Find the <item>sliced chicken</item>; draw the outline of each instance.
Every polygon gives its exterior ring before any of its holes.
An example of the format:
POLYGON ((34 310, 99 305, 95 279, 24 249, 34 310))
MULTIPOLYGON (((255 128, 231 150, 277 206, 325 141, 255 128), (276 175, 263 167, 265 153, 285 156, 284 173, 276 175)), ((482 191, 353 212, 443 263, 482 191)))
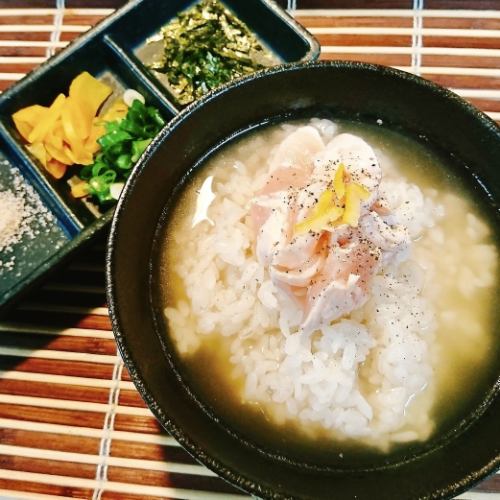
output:
POLYGON ((324 149, 325 145, 317 129, 311 126, 300 127, 287 137, 276 149, 270 161, 270 169, 271 173, 278 169, 292 167, 298 169, 302 169, 310 172, 314 156, 324 149))
POLYGON ((324 263, 325 259, 325 254, 315 252, 299 266, 293 268, 289 268, 273 265, 270 269, 270 274, 272 279, 275 284, 279 282, 295 287, 306 287, 310 285, 313 279, 320 271, 324 263))
POLYGON ((310 176, 310 171, 302 168, 288 167, 280 167, 271 174, 261 192, 261 194, 268 194, 293 188, 303 188, 307 183, 310 176))
POLYGON ((345 246, 335 245, 330 251, 322 270, 313 280, 312 285, 308 288, 305 318, 301 326, 303 330, 310 331, 339 318, 362 306, 368 298, 371 279, 375 274, 378 268, 380 256, 380 251, 377 247, 362 239, 356 238, 345 246))
POLYGON ((365 237, 375 245, 383 250, 393 252, 401 251, 408 247, 410 240, 409 234, 406 228, 401 225, 389 225, 376 211, 371 211, 361 218, 359 223, 360 229, 365 237))
POLYGON ((288 212, 281 207, 269 210, 269 215, 258 231, 257 235, 256 251, 257 257, 261 265, 267 266, 271 265, 274 257, 286 243, 287 237, 287 228, 288 212))
POLYGON ((351 134, 341 134, 333 138, 325 147, 318 132, 313 126, 299 127, 278 146, 270 163, 270 173, 266 184, 254 199, 250 214, 257 234, 256 253, 260 264, 266 267, 277 291, 293 301, 303 318, 299 328, 305 331, 312 331, 350 313, 364 304, 368 297, 372 279, 377 272, 383 260, 405 249, 410 241, 405 227, 395 224, 387 204, 378 194, 382 173, 373 149, 362 139, 351 134), (347 214, 350 201, 348 190, 356 189, 362 193, 357 201, 355 223, 351 218, 331 219, 331 214, 340 212, 347 214), (339 195, 338 182, 344 187, 346 195, 339 195))

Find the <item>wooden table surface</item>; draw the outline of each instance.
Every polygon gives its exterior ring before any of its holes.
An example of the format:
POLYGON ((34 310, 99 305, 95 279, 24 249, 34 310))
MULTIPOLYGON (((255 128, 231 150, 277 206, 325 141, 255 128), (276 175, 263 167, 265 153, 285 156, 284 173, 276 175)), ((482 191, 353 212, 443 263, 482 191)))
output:
MULTIPOLYGON (((0 498, 34 498, 151 499, 164 498, 221 499, 242 498, 242 494, 193 460, 157 423, 138 395, 116 350, 104 297, 104 240, 99 240, 90 249, 54 275, 0 324, 0 498)), ((422 75, 452 89, 500 122, 500 1, 480 1, 396 0, 373 2, 358 0, 289 0, 283 3, 322 42, 322 59, 353 59, 390 65, 422 75)), ((0 91, 7 88, 123 3, 119 0, 86 1, 80 0, 53 0, 14 1, 0 0, 0 91)), ((472 500, 500 498, 500 474, 495 474, 459 497, 472 500)))

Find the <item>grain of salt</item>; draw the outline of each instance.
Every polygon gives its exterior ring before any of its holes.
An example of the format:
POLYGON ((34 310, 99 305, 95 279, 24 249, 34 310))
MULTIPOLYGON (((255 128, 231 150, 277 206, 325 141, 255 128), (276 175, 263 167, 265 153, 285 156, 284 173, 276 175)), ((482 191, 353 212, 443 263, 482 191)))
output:
MULTIPOLYGON (((33 240, 40 235, 41 231, 49 228, 56 223, 56 219, 48 210, 33 187, 25 181, 19 170, 6 162, 11 179, 8 187, 0 183, 0 271, 10 271, 14 269, 16 256, 13 248, 24 240, 33 240), (31 223, 36 220, 36 224, 31 223)), ((0 160, 0 167, 6 166, 0 160)))

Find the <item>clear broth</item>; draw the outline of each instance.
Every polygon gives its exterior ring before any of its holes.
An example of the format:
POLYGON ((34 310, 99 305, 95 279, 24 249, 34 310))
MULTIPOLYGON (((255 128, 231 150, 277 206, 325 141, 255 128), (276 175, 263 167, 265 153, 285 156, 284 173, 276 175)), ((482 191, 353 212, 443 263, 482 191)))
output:
MULTIPOLYGON (((496 299, 498 295, 498 272, 493 287, 478 291, 470 301, 464 299, 456 290, 436 298, 435 306, 439 321, 436 352, 439 359, 435 364, 435 389, 437 394, 431 415, 435 422, 435 429, 427 443, 413 442, 392 445, 389 451, 367 446, 360 441, 338 437, 325 430, 312 434, 295 423, 289 421, 282 425, 276 424, 261 405, 242 402, 240 394, 244 381, 242 375, 235 374, 225 339, 215 335, 206 336, 201 346, 193 355, 178 359, 182 374, 201 402, 211 411, 222 418, 224 424, 261 448, 300 461, 343 468, 348 465, 369 466, 408 456, 455 428, 477 408, 494 383, 498 372, 499 349, 495 329, 499 319, 496 310, 496 299), (442 313, 451 309, 461 314, 461 319, 447 324, 442 318, 442 313)), ((336 120, 340 132, 350 132, 362 137, 373 147, 383 167, 385 157, 390 158, 409 182, 415 183, 423 190, 431 188, 457 195, 466 203, 466 210, 487 221, 492 232, 496 226, 484 202, 484 193, 466 181, 433 150, 400 133, 392 131, 380 126, 336 120)), ((192 216, 199 190, 206 178, 211 175, 223 180, 225 171, 238 159, 245 158, 245 162, 262 160, 256 151, 280 137, 280 125, 274 125, 248 135, 222 148, 191 178, 172 211, 167 226, 163 252, 162 279, 163 287, 161 291, 163 303, 167 305, 186 298, 182 281, 172 269, 181 251, 173 236, 178 228, 177 221, 192 216)), ((447 237, 457 238, 461 221, 459 213, 447 213, 442 224, 447 237)), ((442 254, 436 276, 440 279, 448 279, 449 273, 445 246, 438 249, 442 254)), ((488 242, 496 243, 494 234, 488 242)), ((418 403, 415 402, 413 411, 418 411, 418 403)))

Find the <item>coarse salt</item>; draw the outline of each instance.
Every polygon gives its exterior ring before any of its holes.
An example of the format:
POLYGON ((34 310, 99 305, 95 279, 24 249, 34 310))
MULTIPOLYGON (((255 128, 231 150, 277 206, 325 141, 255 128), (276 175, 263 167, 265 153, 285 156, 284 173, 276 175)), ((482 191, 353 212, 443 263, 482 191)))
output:
POLYGON ((4 160, 0 162, 0 167, 7 167, 11 179, 8 186, 0 184, 0 272, 14 270, 16 254, 13 248, 25 239, 34 240, 42 230, 48 229, 57 222, 52 213, 46 208, 35 189, 25 181, 19 170, 4 160))
POLYGON ((0 191, 0 251, 14 243, 19 239, 20 235, 25 208, 22 198, 17 197, 13 192, 6 190, 8 191, 0 191))

